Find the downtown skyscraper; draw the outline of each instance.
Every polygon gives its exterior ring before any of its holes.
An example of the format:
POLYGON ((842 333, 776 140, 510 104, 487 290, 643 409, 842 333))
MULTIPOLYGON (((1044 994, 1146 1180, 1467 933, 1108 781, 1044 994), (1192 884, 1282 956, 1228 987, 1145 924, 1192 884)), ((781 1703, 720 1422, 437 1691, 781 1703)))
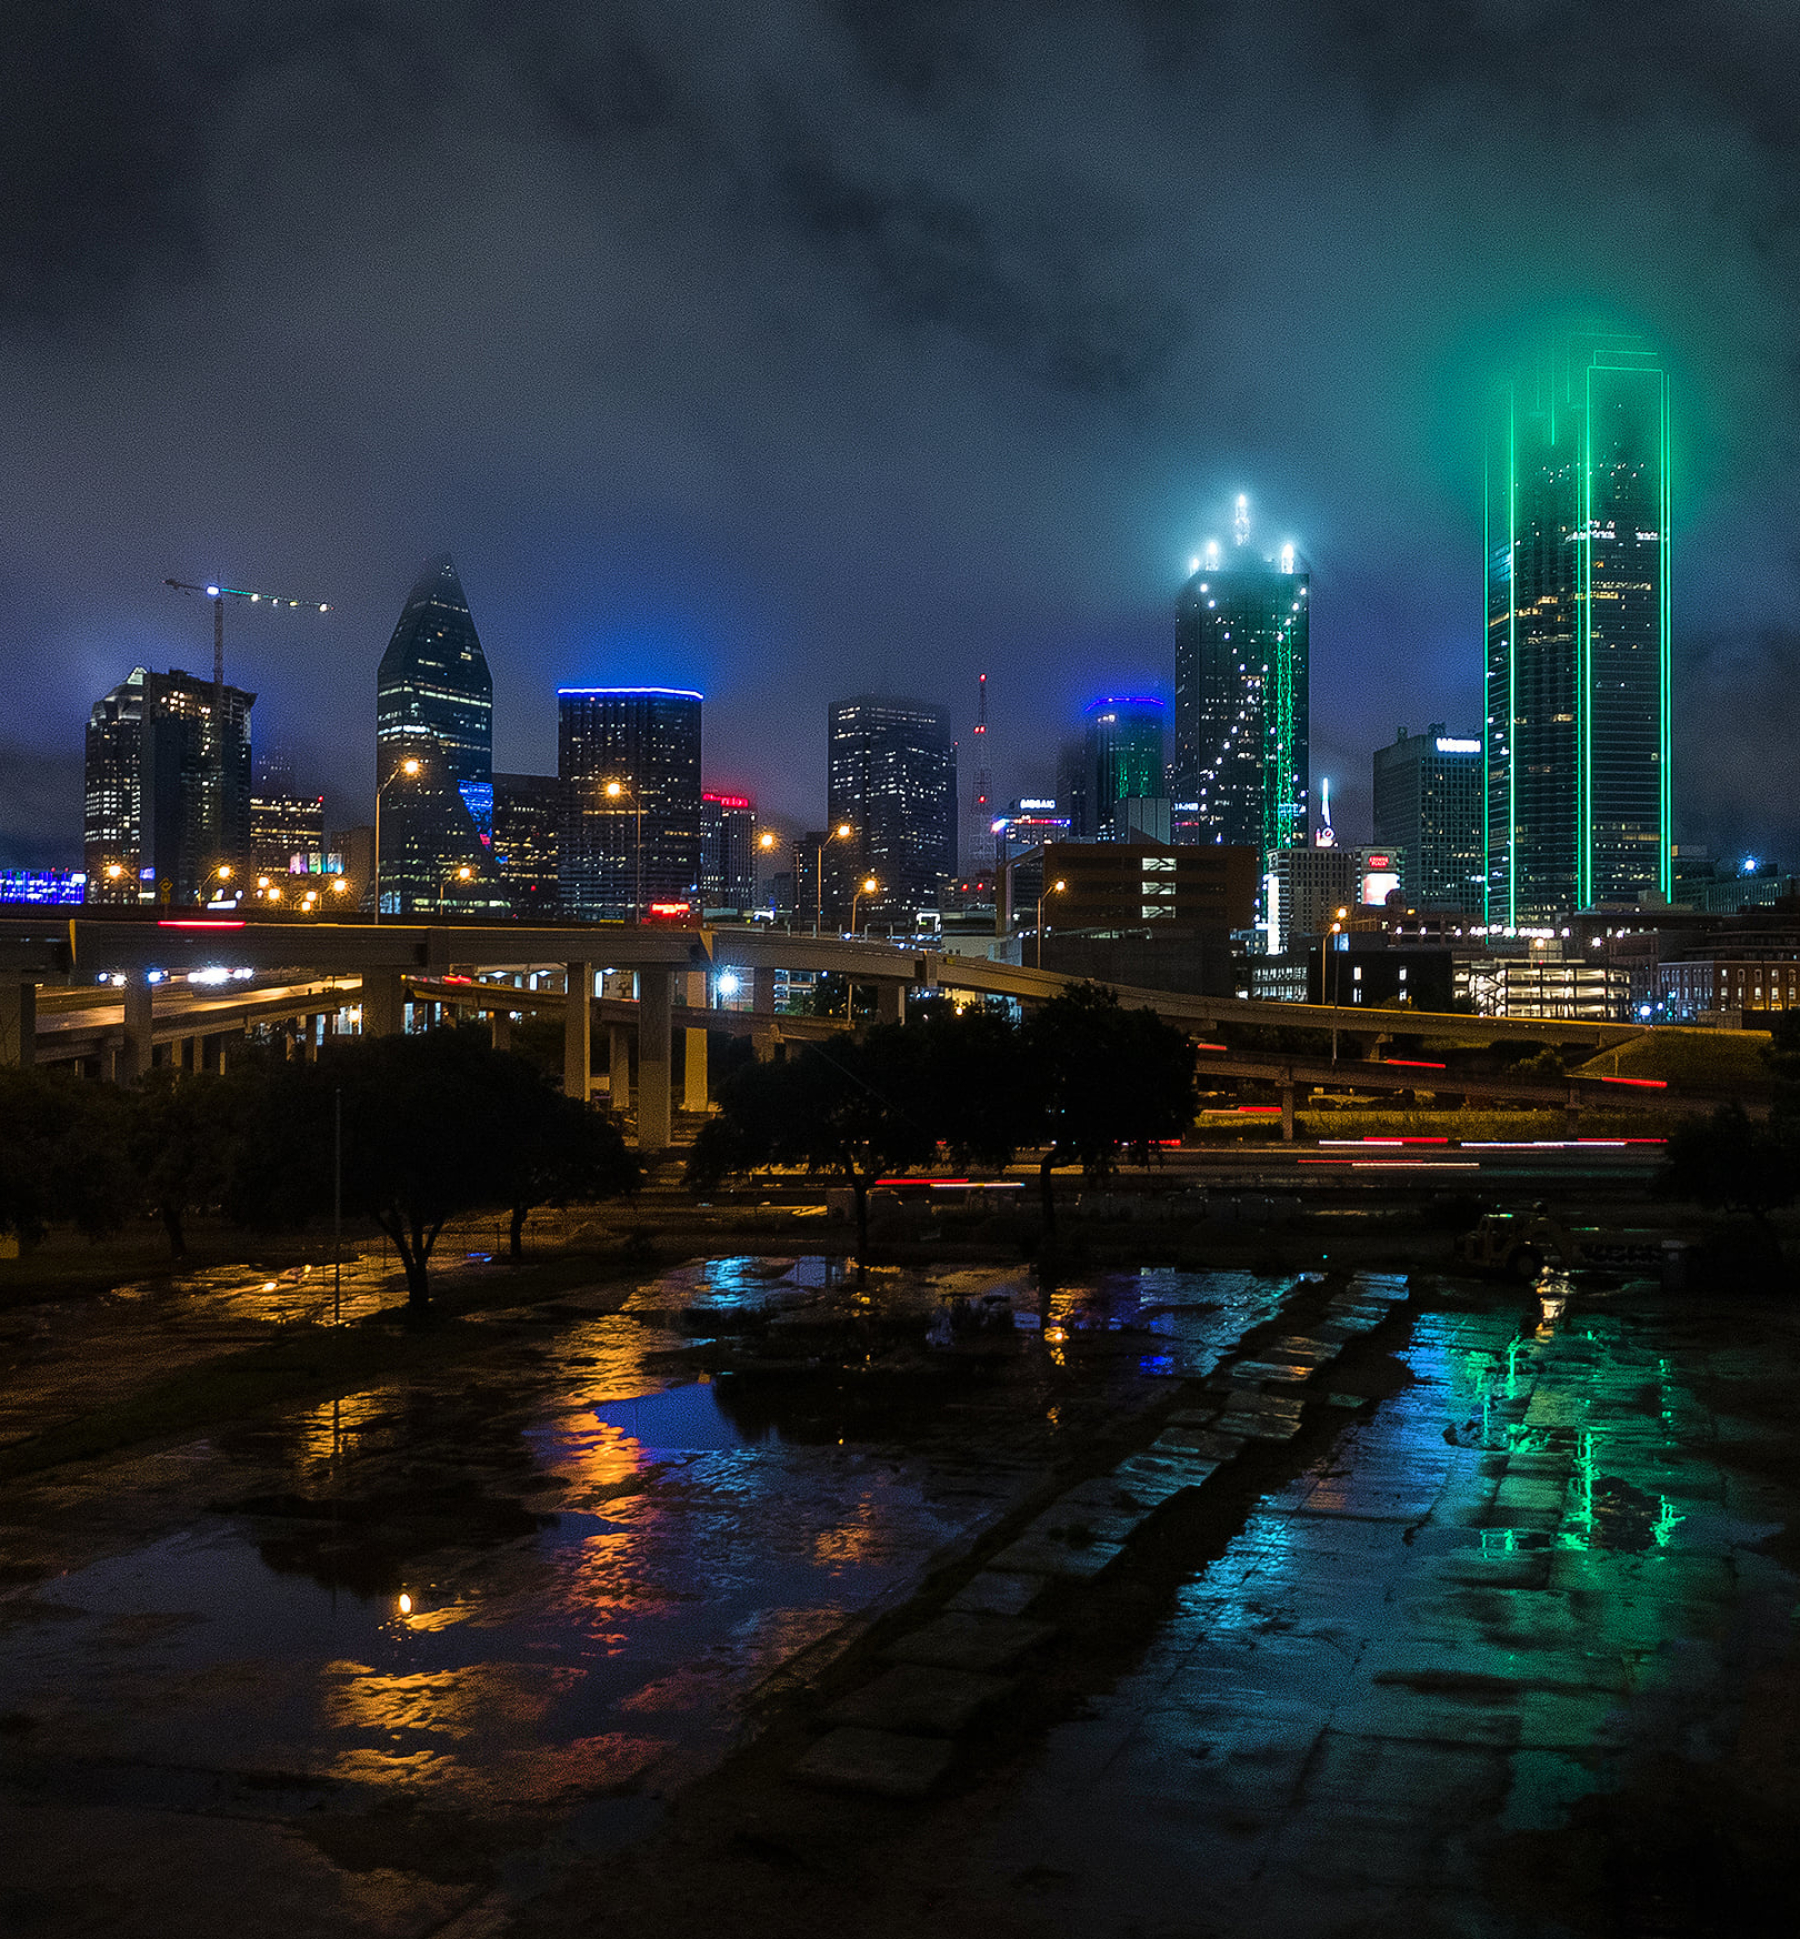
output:
POLYGON ((1233 544, 1225 548, 1210 540, 1179 596, 1177 609, 1174 788, 1176 811, 1186 840, 1252 846, 1263 865, 1275 849, 1307 842, 1310 752, 1309 689, 1309 575, 1291 544, 1265 559, 1250 547, 1247 502, 1239 497, 1233 544))
POLYGON ((560 899, 565 916, 582 920, 640 920, 700 910, 702 850, 702 695, 696 691, 654 687, 559 688, 558 771, 564 792, 566 818, 559 856, 560 899))
POLYGON ((454 562, 445 554, 424 566, 408 597, 380 663, 377 678, 378 891, 382 913, 403 914, 452 906, 467 912, 505 902, 492 865, 492 679, 454 562))
MULTIPOLYGON (((850 826, 849 859, 853 859, 857 880, 876 880, 863 905, 892 919, 935 906, 940 886, 955 876, 957 861, 957 762, 947 709, 929 702, 866 694, 832 704, 828 713, 828 795, 830 824, 850 826)), ((826 893, 830 900, 832 887, 830 863, 826 865, 826 893)))
POLYGON ((177 670, 162 675, 139 666, 92 707, 86 733, 84 854, 90 902, 191 905, 230 892, 253 857, 251 723, 254 694, 177 670))
POLYGON ((1575 908, 1636 901, 1646 892, 1671 890, 1668 383, 1655 350, 1636 337, 1578 333, 1555 344, 1526 373, 1499 388, 1489 420, 1486 456, 1486 914, 1490 927, 1540 926, 1575 908))
POLYGON ((1153 697, 1107 696, 1092 702, 1084 712, 1080 778, 1070 790, 1083 818, 1080 833, 1090 839, 1125 841, 1145 836, 1167 840, 1167 784, 1165 779, 1163 702, 1153 697))

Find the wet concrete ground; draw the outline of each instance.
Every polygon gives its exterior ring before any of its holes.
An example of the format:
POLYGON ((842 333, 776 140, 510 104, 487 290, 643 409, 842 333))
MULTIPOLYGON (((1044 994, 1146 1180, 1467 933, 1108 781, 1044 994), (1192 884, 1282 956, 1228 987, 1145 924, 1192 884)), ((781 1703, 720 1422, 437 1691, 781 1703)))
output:
MULTIPOLYGON (((428 1934, 477 1907, 521 1906, 570 1865, 647 1832, 665 1795, 723 1754, 771 1677, 835 1647, 1031 1489, 1073 1448, 1193 1373, 1276 1309, 1287 1282, 1239 1274, 1131 1273, 1069 1290, 1042 1316, 1023 1281, 1000 1282, 1035 1328, 934 1358, 919 1343, 943 1294, 993 1288, 997 1276, 880 1276, 865 1294, 816 1261, 731 1259, 532 1310, 484 1314, 496 1344, 475 1361, 271 1414, 199 1440, 9 1483, 0 1518, 9 1590, 0 1608, 0 1922, 41 1933, 240 1933, 248 1902, 262 1927, 293 1933, 428 1934)), ((130 1319, 126 1301, 36 1370, 54 1394, 130 1319)), ((244 1284, 221 1294, 255 1304, 317 1292, 244 1284)), ((196 1307, 161 1333, 176 1342, 205 1323, 196 1307)))
POLYGON ((1733 1340, 1656 1300, 1626 1312, 1578 1293, 1561 1312, 1554 1297, 1521 1329, 1507 1312, 1424 1311, 1403 1356, 1414 1378, 1258 1510, 1220 1558, 1196 1572, 1139 1668, 1050 1740, 965 1861, 971 1875, 1012 1882, 1024 1929, 1091 1934, 1681 1932, 1753 1929, 1650 1865, 1558 1878, 1556 1844, 1597 1795, 1666 1783, 1669 1761, 1701 1773, 1733 1763, 1746 1728, 1745 1694, 1778 1677, 1792 1650, 1796 1582, 1765 1550, 1795 1511, 1786 1424, 1732 1415, 1733 1390, 1792 1360, 1792 1340, 1733 1340))
POLYGON ((925 1807, 823 1799, 732 1747, 808 1689, 835 1656, 1067 1462, 1291 1306, 1289 1281, 1246 1274, 1105 1274, 1038 1304, 1022 1278, 880 1274, 864 1293, 814 1260, 726 1260, 477 1320, 494 1342, 478 1359, 257 1418, 202 1439, 8 1484, 0 1523, 0 1929, 31 1933, 488 1935, 620 1929, 656 1936, 719 1921, 738 1934, 1206 1935, 1740 1933, 1794 1929, 1756 1911, 1790 1882, 1800 1807, 1800 1660, 1794 1653, 1797 1319, 1767 1300, 1684 1302, 1651 1292, 1420 1288, 1381 1353, 1322 1378, 1378 1398, 1355 1409, 1314 1396, 1311 1431, 1222 1504, 1185 1565, 1164 1540, 1154 1580, 1110 1589, 1142 1638, 1084 1682, 1076 1661, 1051 1678, 1079 1699, 996 1720, 996 1756, 925 1807), (1011 1294, 1022 1330, 931 1356, 920 1342, 942 1296, 998 1287, 1011 1294))

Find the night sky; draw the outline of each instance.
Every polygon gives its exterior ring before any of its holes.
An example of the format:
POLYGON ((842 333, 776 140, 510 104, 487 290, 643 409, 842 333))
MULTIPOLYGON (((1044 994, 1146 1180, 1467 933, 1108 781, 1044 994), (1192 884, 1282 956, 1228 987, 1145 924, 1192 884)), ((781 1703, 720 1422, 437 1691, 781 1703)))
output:
POLYGON ((1189 557, 1248 491, 1263 541, 1296 540, 1314 568, 1312 745, 1345 838, 1366 834, 1372 747, 1433 718, 1470 732, 1480 718, 1480 396, 1491 377, 1544 330, 1590 320, 1651 335, 1674 377, 1677 838, 1800 858, 1795 772, 1800 384, 1800 17, 1788 6, 1449 0, 1331 5, 790 0, 561 5, 515 0, 196 5, 22 0, 0 40, 0 476, 6 707, 0 717, 0 863, 79 860, 82 729, 90 703, 138 662, 210 669, 209 610, 161 581, 210 578, 333 602, 331 614, 229 614, 227 675, 257 691, 257 744, 285 746, 338 825, 369 812, 375 666, 420 561, 455 554, 495 676, 497 766, 553 770, 557 683, 680 683, 706 690, 706 776, 795 823, 822 810, 826 701, 871 686, 945 701, 965 731, 987 670, 1000 795, 1049 786, 1056 737, 1100 691, 1172 692, 1173 601, 1189 557))

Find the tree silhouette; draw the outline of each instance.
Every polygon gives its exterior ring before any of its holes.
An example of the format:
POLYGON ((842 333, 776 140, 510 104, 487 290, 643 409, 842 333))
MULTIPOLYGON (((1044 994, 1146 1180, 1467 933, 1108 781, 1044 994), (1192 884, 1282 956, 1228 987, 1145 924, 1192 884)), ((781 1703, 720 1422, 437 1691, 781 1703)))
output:
POLYGON ((1039 1102, 1040 1190, 1046 1229, 1055 1233, 1054 1169, 1079 1163, 1090 1182, 1108 1178, 1122 1155, 1144 1163, 1158 1140, 1178 1138, 1192 1123, 1196 1107, 1192 1045, 1183 1033, 1147 1009, 1125 1010, 1108 989, 1082 983, 1040 1006, 1023 1025, 1023 1049, 1032 1093, 1039 1102))
POLYGON ((429 1259, 443 1227, 454 1216, 486 1207, 505 1207, 520 1227, 530 1205, 561 1196, 602 1195, 635 1179, 616 1129, 585 1106, 562 1099, 530 1065, 490 1046, 482 1032, 455 1029, 363 1039, 328 1047, 316 1063, 272 1066, 239 1142, 226 1195, 227 1213, 255 1224, 301 1223, 332 1205, 334 1105, 341 1096, 343 1143, 342 1188, 345 1212, 373 1218, 395 1243, 406 1276, 409 1320, 422 1323, 431 1314, 429 1259))
POLYGON ((12 1232, 24 1252, 39 1244, 52 1224, 67 1222, 91 1237, 119 1229, 131 1207, 133 1184, 126 1146, 125 1098, 111 1086, 84 1082, 67 1073, 0 1067, 0 1232, 12 1232))
POLYGON ((893 1024, 872 1027, 860 1041, 844 1033, 783 1060, 746 1066, 722 1086, 719 1114, 701 1128, 688 1163, 687 1180, 696 1189, 710 1189, 726 1178, 772 1165, 795 1166, 842 1180, 854 1194, 859 1274, 866 1275, 868 1248, 868 1192, 880 1176, 929 1164, 936 1157, 923 1030, 893 1024))

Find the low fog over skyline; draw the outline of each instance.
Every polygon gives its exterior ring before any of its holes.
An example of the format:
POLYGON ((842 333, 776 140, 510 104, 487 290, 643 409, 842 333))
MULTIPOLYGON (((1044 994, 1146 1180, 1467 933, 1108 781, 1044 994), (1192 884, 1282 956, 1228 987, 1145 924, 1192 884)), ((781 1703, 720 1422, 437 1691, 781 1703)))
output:
POLYGON ((1487 384, 1548 331, 1582 320, 1643 332, 1672 372, 1677 839, 1800 857, 1800 813, 1783 786, 1795 732, 1800 24, 1776 6, 1464 5, 864 4, 489 6, 376 0, 347 16, 291 6, 31 7, 11 44, 0 244, 0 460, 11 483, 0 560, 11 681, 0 741, 0 863, 79 860, 82 732, 90 704, 137 664, 210 668, 210 612, 162 583, 213 578, 331 601, 330 614, 228 613, 227 676, 257 692, 257 745, 284 747, 339 826, 369 812, 376 663, 421 561, 454 554, 495 676, 495 765, 553 771, 557 684, 666 681, 706 691, 706 777, 794 823, 823 812, 826 702, 873 687, 945 701, 964 740, 987 671, 999 796, 1048 787, 1056 740, 1100 691, 1171 692, 1175 595, 1191 556, 1249 492, 1260 541, 1294 540, 1313 568, 1312 778, 1329 777, 1340 834, 1367 831, 1370 752, 1399 727, 1480 722, 1480 406, 1487 384))

